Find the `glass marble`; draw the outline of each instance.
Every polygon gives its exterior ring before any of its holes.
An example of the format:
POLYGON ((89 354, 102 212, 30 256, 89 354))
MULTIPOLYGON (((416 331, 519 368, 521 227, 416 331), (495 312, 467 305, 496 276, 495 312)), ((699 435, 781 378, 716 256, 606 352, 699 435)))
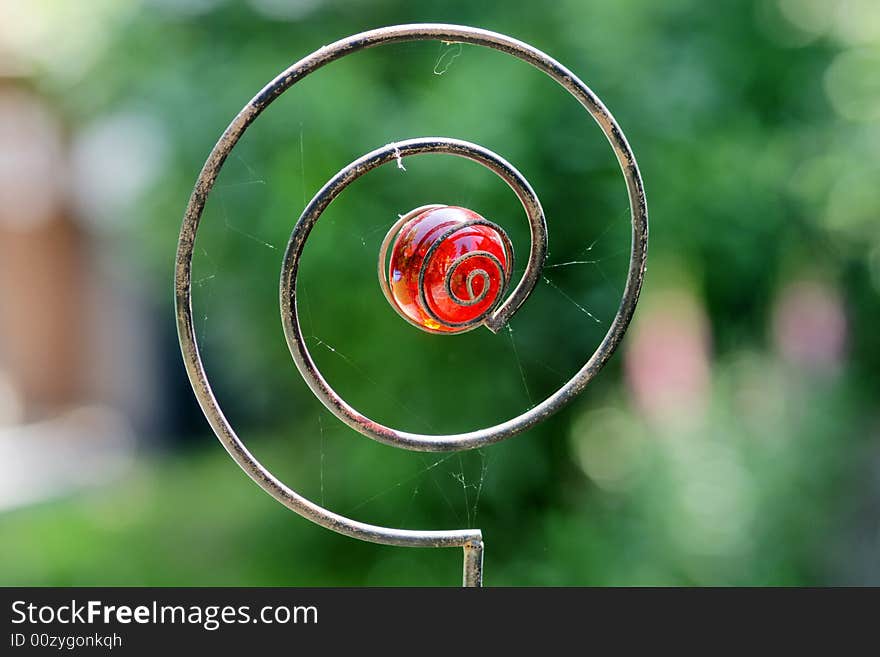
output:
POLYGON ((414 324, 432 332, 451 333, 463 332, 481 323, 499 303, 510 278, 512 263, 509 240, 502 229, 472 210, 455 206, 440 206, 417 214, 400 227, 391 247, 388 268, 388 281, 390 293, 400 312, 414 324))

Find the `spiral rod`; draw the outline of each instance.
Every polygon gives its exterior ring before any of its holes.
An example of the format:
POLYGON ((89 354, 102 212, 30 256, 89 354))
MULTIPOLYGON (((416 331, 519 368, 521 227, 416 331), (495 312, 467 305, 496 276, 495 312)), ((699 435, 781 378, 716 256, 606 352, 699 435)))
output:
MULTIPOLYGON (((203 364, 194 327, 192 304, 192 262, 195 240, 207 199, 226 159, 248 127, 280 95, 307 76, 326 65, 355 52, 383 44, 429 40, 476 45, 495 49, 523 60, 554 79, 586 109, 605 134, 621 167, 629 196, 632 226, 630 263, 621 303, 608 331, 594 354, 562 388, 525 414, 496 426, 459 435, 424 436, 387 429, 356 412, 335 395, 320 375, 305 378, 321 400, 345 422, 363 434, 395 446, 427 451, 473 448, 507 438, 537 424, 569 402, 587 385, 615 351, 633 314, 645 272, 648 232, 647 206, 639 170, 629 144, 610 113, 590 89, 564 66, 536 48, 505 35, 471 27, 442 24, 412 24, 379 28, 341 39, 320 49, 291 65, 263 88, 233 119, 210 153, 198 177, 183 218, 175 263, 175 300, 178 334, 185 367, 197 400, 219 440, 239 466, 267 493, 291 510, 321 526, 353 538, 382 544, 412 547, 462 547, 464 552, 463 584, 470 587, 482 584, 483 543, 480 529, 437 531, 407 530, 367 524, 339 515, 305 498, 274 476, 247 448, 223 412, 211 386, 203 364)), ((532 230, 530 260, 517 287, 485 321, 490 330, 498 331, 512 318, 539 279, 546 251, 546 230, 535 232, 535 215, 526 208, 532 230)), ((283 318, 289 346, 299 367, 311 361, 307 350, 296 347, 301 338, 295 311, 295 274, 299 253, 291 259, 286 255, 283 280, 287 280, 289 295, 282 293, 283 318), (290 329, 295 329, 292 346, 290 329)), ((296 251, 297 228, 302 236, 302 217, 290 240, 296 251)), ((445 142, 454 151, 453 139, 445 142)))

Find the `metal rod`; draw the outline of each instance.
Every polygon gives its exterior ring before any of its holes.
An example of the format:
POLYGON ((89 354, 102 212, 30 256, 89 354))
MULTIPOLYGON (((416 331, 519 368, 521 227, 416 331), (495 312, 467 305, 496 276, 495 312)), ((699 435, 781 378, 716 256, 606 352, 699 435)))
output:
MULTIPOLYGON (((496 426, 456 435, 420 435, 384 427, 353 409, 329 387, 312 362, 299 328, 296 312, 296 271, 301 248, 320 212, 345 185, 363 172, 343 169, 315 198, 295 226, 284 260, 281 301, 285 334, 293 357, 313 391, 340 419, 364 435, 393 446, 422 451, 445 451, 476 448, 502 440, 532 427, 563 407, 585 388, 612 355, 632 318, 645 272, 648 234, 647 207, 641 178, 632 150, 616 122, 595 94, 569 70, 543 52, 511 37, 477 28, 440 24, 413 24, 380 28, 357 34, 327 45, 290 66, 264 87, 234 118, 210 153, 198 177, 183 218, 178 245, 175 269, 175 299, 178 334, 185 367, 196 397, 215 434, 234 460, 260 487, 283 505, 317 524, 347 536, 380 544, 419 547, 462 547, 464 551, 464 584, 476 586, 482 582, 483 539, 479 529, 436 531, 407 530, 371 525, 341 516, 305 498, 276 478, 247 448, 223 412, 211 386, 202 361, 194 326, 192 304, 192 262, 195 240, 207 199, 224 163, 245 131, 270 103, 302 79, 331 62, 361 50, 383 44, 427 40, 469 44, 492 48, 523 60, 554 79, 586 109, 605 134, 620 165, 629 195, 632 229, 630 263, 621 303, 608 331, 593 355, 567 383, 538 405, 519 416, 496 426)), ((497 173, 518 193, 528 216, 532 235, 529 259, 523 277, 507 299, 484 321, 491 330, 498 332, 518 310, 540 278, 546 252, 546 228, 539 201, 526 180, 510 164, 484 147, 453 139, 429 138, 397 142, 392 147, 391 159, 428 152, 447 152, 479 161, 497 173)), ((388 146, 355 161, 371 169, 389 160, 388 146)))
POLYGON ((463 547, 464 558, 463 575, 463 587, 482 587, 483 583, 483 571, 484 543, 480 541, 466 543, 463 547))

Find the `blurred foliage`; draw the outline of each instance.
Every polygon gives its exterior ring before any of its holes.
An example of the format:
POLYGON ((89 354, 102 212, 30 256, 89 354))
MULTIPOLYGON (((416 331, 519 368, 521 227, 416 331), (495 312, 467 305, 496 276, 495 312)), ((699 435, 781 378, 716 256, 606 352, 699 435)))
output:
MULTIPOLYGON (((194 268, 196 312, 207 368, 230 418, 261 459, 298 491, 364 521, 423 528, 480 526, 487 541, 486 584, 801 584, 878 582, 878 530, 877 491, 880 346, 876 338, 880 282, 880 90, 876 85, 880 16, 876 3, 793 0, 703 3, 694 0, 536 3, 292 2, 302 13, 279 20, 280 2, 189 2, 107 8, 107 46, 83 75, 39 77, 39 86, 76 133, 118 116, 147 117, 164 154, 153 185, 102 231, 152 286, 163 305, 156 322, 171 325, 172 261, 182 210, 209 148, 237 111, 277 72, 323 44, 369 27, 419 20, 471 24, 511 34, 550 53, 583 78, 612 110, 633 146, 645 179, 652 223, 650 265, 643 302, 661 310, 669 290, 688 290, 705 319, 712 369, 700 398, 669 423, 641 411, 623 375, 620 353, 577 402, 538 428, 480 453, 424 456, 377 445, 344 427, 314 400, 290 361, 277 315, 278 275, 283 247, 304 204, 329 176, 362 153, 397 139, 440 134, 482 143, 517 165, 538 192, 549 218, 550 264, 545 279, 503 335, 477 331, 453 339, 420 334, 389 310, 374 279, 378 245, 397 214, 433 201, 465 205, 506 226, 520 255, 527 251, 527 225, 511 191, 473 163, 443 156, 421 157, 371 173, 351 186, 328 210, 312 234, 303 259, 300 296, 309 346, 327 378, 351 404, 381 422, 422 433, 462 431, 508 419, 555 390, 581 366, 605 333, 622 294, 629 244, 628 207, 622 178, 602 134, 579 105, 540 73, 499 53, 466 46, 456 58, 443 43, 413 43, 379 48, 333 63, 280 97, 247 132, 221 174, 204 216, 194 268), (778 303, 788 281, 817 280, 838 296, 847 318, 846 347, 839 364, 819 370, 788 360, 773 331, 778 303)), ((101 491, 0 517, 3 584, 276 585, 455 584, 459 577, 459 552, 407 550, 358 543, 313 526, 272 502, 227 459, 204 425, 194 449, 176 452, 177 437, 167 437, 165 457, 144 457, 131 479, 101 491)), ((652 314, 638 311, 633 332, 650 335, 652 314)))

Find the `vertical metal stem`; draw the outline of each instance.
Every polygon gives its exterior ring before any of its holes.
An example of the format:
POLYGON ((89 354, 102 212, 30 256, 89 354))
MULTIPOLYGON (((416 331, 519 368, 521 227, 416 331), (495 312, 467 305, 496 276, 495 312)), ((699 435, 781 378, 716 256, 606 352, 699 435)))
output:
POLYGON ((463 547, 464 556, 463 573, 463 587, 482 587, 484 543, 480 541, 466 543, 463 547))

